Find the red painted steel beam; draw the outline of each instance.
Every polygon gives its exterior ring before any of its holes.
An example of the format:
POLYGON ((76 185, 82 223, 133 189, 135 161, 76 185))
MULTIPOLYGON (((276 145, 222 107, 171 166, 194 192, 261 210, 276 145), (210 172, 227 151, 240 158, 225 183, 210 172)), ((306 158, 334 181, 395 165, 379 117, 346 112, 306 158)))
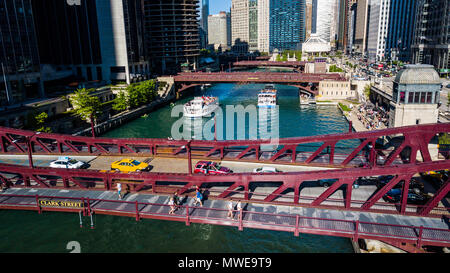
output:
POLYGON ((353 177, 353 178, 340 179, 334 183, 322 193, 319 197, 315 199, 312 203, 313 206, 317 206, 319 205, 335 192, 338 189, 343 185, 353 185, 353 182, 357 179, 353 177))
MULTIPOLYGON (((298 188, 302 181, 312 181, 324 179, 339 179, 342 183, 349 185, 350 181, 354 181, 356 177, 390 175, 401 173, 402 175, 391 181, 364 204, 362 210, 368 211, 372 205, 390 189, 402 179, 407 179, 413 174, 436 170, 450 169, 450 161, 446 160, 416 164, 409 164, 394 166, 367 168, 360 168, 333 170, 314 171, 306 172, 294 172, 270 174, 239 173, 235 174, 219 175, 208 175, 196 174, 192 175, 184 174, 152 173, 120 173, 102 172, 90 170, 74 170, 43 168, 37 168, 33 169, 22 166, 4 164, 0 164, 0 172, 15 173, 21 174, 24 179, 27 186, 29 186, 28 177, 39 175, 50 175, 72 180, 78 186, 82 189, 86 187, 79 181, 74 178, 81 177, 93 179, 100 179, 102 183, 111 183, 111 179, 126 181, 151 181, 153 186, 158 181, 186 182, 191 184, 188 187, 206 185, 213 183, 231 182, 233 184, 218 197, 225 198, 231 193, 230 191, 240 186, 244 188, 245 199, 249 199, 249 184, 252 182, 266 182, 281 181, 283 189, 293 188, 295 192, 294 203, 298 197, 298 188)), ((433 200, 429 205, 435 206, 445 195, 449 187, 447 183, 443 190, 442 188, 433 200)), ((319 204, 330 195, 333 188, 340 185, 335 185, 313 201, 313 205, 319 204)), ((273 200, 278 192, 283 190, 278 188, 277 192, 271 194, 267 200, 273 200)), ((423 212, 428 214, 431 209, 423 212)))
MULTIPOLYGON (((411 126, 364 132, 355 132, 340 134, 335 134, 316 136, 279 139, 279 145, 296 145, 304 143, 317 143, 315 142, 331 143, 344 140, 357 139, 371 140, 390 135, 403 135, 408 134, 408 139, 416 139, 426 134, 428 139, 440 132, 450 132, 450 123, 444 123, 440 124, 432 124, 411 126)), ((153 139, 147 139, 127 138, 123 139, 105 138, 99 138, 93 139, 89 137, 82 137, 76 136, 41 133, 38 138, 44 139, 48 139, 60 142, 68 141, 86 143, 86 146, 90 145, 99 147, 100 144, 105 144, 118 146, 123 145, 156 146, 183 146, 189 141, 181 140, 153 139)), ((212 147, 218 145, 226 147, 235 146, 251 146, 255 147, 262 145, 271 144, 271 140, 229 140, 213 141, 191 140, 191 147, 203 147, 208 146, 212 147)), ((25 136, 35 133, 29 131, 0 127, 0 133, 10 133, 25 136)), ((409 144, 415 146, 420 145, 420 149, 422 153, 428 152, 426 140, 419 143, 411 141, 409 144)), ((357 149, 364 148, 360 145, 357 149)), ((35 135, 32 139, 33 141, 36 137, 35 135)))
POLYGON ((401 171, 402 175, 398 175, 393 178, 383 187, 374 195, 371 197, 369 199, 362 207, 363 211, 368 209, 372 206, 380 199, 391 189, 396 185, 402 180, 406 180, 407 178, 406 174, 402 172, 401 171))
POLYGON ((450 190, 450 177, 444 184, 435 194, 430 200, 428 200, 426 204, 419 210, 419 214, 423 216, 429 214, 432 209, 437 206, 440 201, 445 197, 450 190))

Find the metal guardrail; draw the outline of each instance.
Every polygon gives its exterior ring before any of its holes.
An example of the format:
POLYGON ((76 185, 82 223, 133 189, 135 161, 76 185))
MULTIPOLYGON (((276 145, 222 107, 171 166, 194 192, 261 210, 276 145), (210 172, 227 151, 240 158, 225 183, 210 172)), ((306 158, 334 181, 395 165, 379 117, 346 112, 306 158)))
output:
POLYGON ((151 203, 134 201, 97 199, 74 197, 2 194, 0 198, 0 209, 31 209, 39 212, 48 211, 82 212, 85 216, 93 213, 121 216, 135 217, 137 221, 144 218, 186 222, 186 225, 197 223, 232 226, 236 226, 241 230, 245 228, 254 228, 293 232, 296 237, 300 233, 345 237, 355 239, 380 239, 385 241, 404 242, 416 244, 419 248, 424 245, 430 245, 446 247, 450 246, 450 229, 431 228, 420 226, 414 226, 387 224, 350 220, 320 218, 289 214, 278 214, 240 210, 242 211, 233 210, 233 214, 237 220, 227 218, 228 210, 224 209, 186 206, 180 205, 175 214, 169 214, 170 206, 166 204, 151 203), (55 201, 78 201, 83 203, 82 208, 74 208, 50 207, 42 206, 39 201, 44 199, 55 201))

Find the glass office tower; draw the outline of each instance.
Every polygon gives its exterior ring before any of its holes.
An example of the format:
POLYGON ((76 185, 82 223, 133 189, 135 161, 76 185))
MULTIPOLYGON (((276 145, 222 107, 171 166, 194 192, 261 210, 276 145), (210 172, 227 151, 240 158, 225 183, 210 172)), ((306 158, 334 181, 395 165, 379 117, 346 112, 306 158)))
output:
POLYGON ((388 34, 386 40, 386 59, 406 61, 410 61, 411 57, 411 45, 413 41, 414 28, 415 22, 416 0, 392 0, 391 3, 388 34))
POLYGON ((33 13, 30 0, 0 0, 0 106, 22 102, 28 99, 43 96, 43 91, 40 87, 40 65, 37 40, 34 28, 33 13))
POLYGON ((305 0, 270 0, 270 21, 269 25, 270 31, 269 43, 271 52, 275 49, 282 50, 299 50, 302 44, 305 40, 306 31, 305 30, 305 24, 306 20, 305 15, 305 0))

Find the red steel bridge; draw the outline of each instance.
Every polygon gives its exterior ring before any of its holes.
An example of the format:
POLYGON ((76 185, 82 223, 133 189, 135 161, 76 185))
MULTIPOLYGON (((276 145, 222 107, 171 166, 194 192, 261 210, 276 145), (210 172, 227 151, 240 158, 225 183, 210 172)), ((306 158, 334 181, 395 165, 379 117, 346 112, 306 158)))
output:
POLYGON ((173 77, 177 88, 177 92, 181 92, 191 87, 204 84, 217 83, 238 83, 242 84, 263 83, 270 84, 268 83, 291 85, 302 89, 310 93, 317 94, 317 89, 316 87, 322 80, 346 81, 346 79, 337 73, 320 74, 304 73, 290 73, 268 72, 219 72, 215 73, 205 72, 196 72, 194 73, 189 72, 185 73, 181 73, 173 77))
POLYGON ((309 63, 306 61, 265 61, 258 60, 254 61, 244 61, 234 62, 233 65, 235 67, 284 67, 299 68, 304 67, 306 63, 309 63))
MULTIPOLYGON (((266 151, 263 146, 274 144, 267 140, 199 141, 152 139, 122 139, 82 137, 34 132, 0 127, 0 154, 27 154, 30 158, 34 155, 84 155, 107 156, 113 155, 187 158, 187 173, 122 173, 106 170, 76 170, 35 167, 30 159, 30 167, 0 163, 0 182, 12 188, 60 189, 84 191, 113 191, 116 183, 121 183, 133 193, 168 194, 176 190, 182 195, 192 195, 194 187, 206 189, 211 199, 222 200, 237 198, 253 203, 321 209, 332 209, 349 212, 374 213, 433 218, 447 218, 450 213, 446 198, 450 189, 450 182, 445 180, 424 205, 410 205, 407 201, 411 181, 422 174, 429 172, 450 169, 450 160, 439 159, 432 155, 430 147, 436 146, 438 134, 450 132, 450 123, 411 126, 376 131, 280 139, 273 151, 266 151), (316 166, 335 167, 327 170, 260 174, 254 173, 234 173, 222 175, 192 174, 192 158, 316 166), (356 181, 363 181, 367 178, 392 175, 392 179, 364 200, 356 197, 353 187, 356 181), (305 196, 301 191, 313 182, 331 178, 337 181, 317 196, 305 196), (397 185, 401 185, 402 197, 398 204, 390 204, 380 201, 386 193, 397 185), (257 185, 271 185, 275 190, 268 192, 257 192, 253 189, 257 185), (344 198, 335 198, 332 194, 341 190, 344 198), (318 158, 325 160, 317 163, 318 158)), ((400 242, 423 241, 424 228, 406 226, 416 235, 411 238, 377 234, 378 238, 400 242)), ((274 217, 287 217, 294 222, 286 226, 261 227, 298 233, 303 231, 301 223, 304 217, 279 215, 274 217)), ((331 232, 337 236, 358 237, 361 231, 356 222, 349 221, 350 229, 343 232, 331 232)), ((428 244, 450 246, 450 235, 447 230, 440 230, 445 236, 438 241, 428 240, 428 244)), ((196 222, 215 223, 210 219, 200 218, 196 222)), ((241 225, 252 227, 259 226, 245 221, 241 225)), ((190 222, 188 213, 177 220, 188 218, 186 224, 190 222)), ((136 212, 118 212, 114 209, 115 213, 133 214, 136 212)), ((33 203, 35 209, 40 207, 33 203)))

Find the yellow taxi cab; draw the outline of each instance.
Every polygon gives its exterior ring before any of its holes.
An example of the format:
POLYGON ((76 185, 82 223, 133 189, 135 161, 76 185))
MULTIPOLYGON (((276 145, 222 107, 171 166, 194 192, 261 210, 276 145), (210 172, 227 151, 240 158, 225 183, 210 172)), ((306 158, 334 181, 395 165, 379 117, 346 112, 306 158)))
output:
POLYGON ((444 170, 438 171, 429 171, 424 173, 424 174, 433 178, 439 179, 439 180, 443 179, 447 174, 448 176, 448 169, 444 170))
POLYGON ((111 170, 113 170, 123 172, 133 172, 148 171, 150 166, 149 164, 132 159, 124 159, 117 161, 113 162, 111 165, 111 170))

